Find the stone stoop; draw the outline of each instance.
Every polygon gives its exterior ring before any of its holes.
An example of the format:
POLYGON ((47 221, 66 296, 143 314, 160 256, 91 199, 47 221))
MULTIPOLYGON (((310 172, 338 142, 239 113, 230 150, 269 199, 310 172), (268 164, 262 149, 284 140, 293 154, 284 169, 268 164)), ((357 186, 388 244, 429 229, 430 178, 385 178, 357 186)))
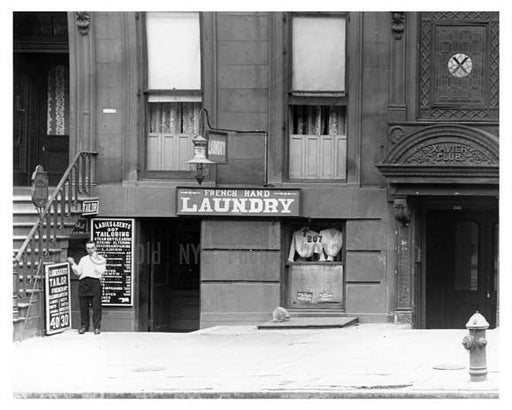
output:
MULTIPOLYGON (((27 251, 25 261, 21 263, 22 267, 24 262, 32 269, 25 279, 22 273, 13 272, 14 280, 18 280, 21 287, 26 283, 26 289, 22 295, 18 295, 16 306, 13 306, 13 339, 17 341, 36 336, 42 336, 44 329, 44 266, 37 273, 38 261, 30 259, 30 251, 27 251)), ((31 200, 30 188, 24 187, 15 187, 13 195, 13 257, 17 254, 38 217, 38 213, 31 200)), ((70 216, 65 217, 63 226, 57 227, 57 239, 54 243, 50 243, 50 250, 43 263, 46 264, 66 261, 71 233, 75 224, 81 215, 81 204, 84 199, 95 199, 87 196, 83 196, 78 199, 77 207, 73 207, 70 216)), ((36 234, 34 245, 39 247, 39 239, 36 234)), ((43 244, 46 244, 46 237, 43 237, 43 244)), ((52 219, 51 226, 55 224, 52 219)), ((48 191, 53 192, 52 187, 48 191)))

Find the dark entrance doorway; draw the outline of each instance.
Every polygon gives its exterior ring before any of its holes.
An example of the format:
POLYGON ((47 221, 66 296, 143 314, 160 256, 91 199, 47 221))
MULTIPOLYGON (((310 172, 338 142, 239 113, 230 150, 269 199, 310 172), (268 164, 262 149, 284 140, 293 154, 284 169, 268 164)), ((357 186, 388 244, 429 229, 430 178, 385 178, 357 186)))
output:
POLYGON ((144 252, 149 268, 150 277, 149 286, 149 330, 160 332, 186 332, 199 330, 200 302, 200 221, 193 219, 180 220, 167 218, 163 219, 152 219, 145 224, 148 235, 148 248, 144 252))
POLYGON ((425 295, 425 328, 464 328, 469 317, 477 310, 484 315, 493 328, 496 324, 498 267, 498 212, 496 208, 482 209, 460 205, 451 205, 451 209, 435 210, 427 210, 426 215, 426 272, 425 295))
POLYGON ((17 186, 30 185, 31 175, 36 165, 41 164, 48 173, 50 185, 56 185, 68 165, 69 149, 69 67, 67 13, 30 13, 21 12, 14 13, 13 100, 13 184, 17 186))

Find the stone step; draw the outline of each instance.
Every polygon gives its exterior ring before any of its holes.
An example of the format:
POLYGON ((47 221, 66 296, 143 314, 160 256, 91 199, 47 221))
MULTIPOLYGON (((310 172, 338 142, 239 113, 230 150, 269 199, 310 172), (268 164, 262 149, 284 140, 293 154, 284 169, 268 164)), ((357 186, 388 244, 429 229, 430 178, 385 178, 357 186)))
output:
POLYGON ((23 289, 21 288, 17 290, 20 292, 24 292, 28 294, 41 294, 43 292, 42 289, 35 288, 29 288, 23 289))
MULTIPOLYGON (((32 257, 32 253, 34 253, 34 259, 37 259, 39 257, 44 258, 44 262, 47 263, 51 262, 52 263, 58 262, 58 261, 67 257, 67 249, 61 248, 53 248, 48 250, 48 255, 44 257, 39 253, 39 249, 35 249, 35 253, 33 250, 26 250, 23 255, 25 261, 31 261, 32 257)), ((13 259, 15 258, 18 252, 18 248, 13 251, 13 259)))
MULTIPOLYGON (((38 219, 38 215, 34 213, 25 213, 21 212, 23 213, 14 213, 13 216, 13 223, 30 223, 33 225, 38 219)), ((81 216, 81 213, 77 212, 73 212, 68 216, 64 215, 64 222, 67 223, 72 223, 81 216)))
MULTIPOLYGON (((15 215, 20 214, 27 215, 38 215, 38 211, 32 202, 31 197, 24 195, 13 196, 13 214, 15 215)), ((81 205, 82 201, 87 200, 97 200, 98 198, 92 196, 82 195, 77 198, 77 203, 71 202, 71 212, 74 213, 81 214, 81 205)), ((67 202, 65 208, 67 210, 67 202)), ((60 211, 60 205, 59 207, 59 213, 60 211)))
MULTIPOLYGON (((35 280, 43 280, 44 276, 43 275, 27 274, 27 279, 28 281, 35 280)), ((17 274, 20 282, 23 281, 24 277, 24 275, 22 274, 17 274)))
MULTIPOLYGON (((57 238, 55 242, 51 242, 51 236, 50 239, 50 246, 61 249, 69 247, 69 236, 57 235, 57 238)), ((20 249, 24 242, 27 236, 17 236, 13 238, 13 249, 20 249)), ((47 236, 45 235, 43 238, 43 246, 45 246, 47 236)), ((34 244, 38 246, 39 239, 36 236, 34 244)))
POLYGON ((339 309, 287 309, 291 317, 340 317, 347 316, 343 310, 339 309))
POLYGON ((26 302, 19 302, 18 301, 17 306, 19 310, 26 309, 33 304, 26 302))
MULTIPOLYGON (((35 220, 31 222, 27 221, 23 222, 18 221, 13 223, 13 235, 17 236, 20 235, 25 235, 25 236, 29 234, 35 222, 35 220)), ((74 226, 75 226, 75 222, 70 218, 69 220, 65 220, 64 225, 60 230, 57 222, 56 230, 61 233, 65 231, 65 235, 71 232, 74 226)), ((50 223, 50 226, 53 230, 54 223, 50 223)))
MULTIPOLYGON (((29 268, 33 268, 31 267, 37 268, 39 265, 39 261, 35 259, 33 264, 30 259, 27 260, 21 260, 17 266, 16 264, 14 269, 16 270, 17 267, 22 268, 26 265, 29 268)), ((46 262, 43 262, 43 266, 45 263, 46 262)), ((15 271, 14 273, 16 273, 15 271)))
MULTIPOLYGON (((21 203, 23 204, 14 204, 13 209, 13 216, 20 215, 32 215, 36 217, 39 216, 38 210, 31 204, 21 203)), ((70 214, 81 214, 81 205, 79 204, 77 205, 72 205, 70 214)), ((66 216, 67 206, 64 211, 64 216, 66 216)), ((60 216, 61 211, 59 207, 58 212, 60 216)), ((50 214, 52 215, 55 213, 51 210, 50 214)))
MULTIPOLYGON (((22 304, 22 306, 38 304, 41 299, 39 296, 43 296, 44 295, 35 294, 31 294, 27 292, 28 293, 23 296, 18 296, 18 305, 22 304)), ((27 286, 27 288, 31 288, 32 290, 32 286, 27 286)), ((38 290, 42 293, 41 289, 38 290)))
POLYGON ((290 319, 282 322, 276 322, 272 321, 266 322, 257 326, 258 329, 300 329, 323 328, 342 328, 357 323, 359 318, 355 317, 290 317, 290 319))
MULTIPOLYGON (((29 203, 34 207, 33 203, 32 202, 32 198, 30 194, 16 194, 12 196, 13 203, 29 203)), ((76 201, 80 202, 84 200, 96 200, 99 198, 96 196, 92 196, 85 194, 79 194, 76 201)), ((53 193, 53 189, 49 189, 50 195, 53 193)))
MULTIPOLYGON (((60 252, 64 249, 62 248, 55 247, 53 248, 48 249, 48 252, 51 254, 55 254, 60 252)), ((29 249, 25 251, 27 254, 31 254, 34 250, 36 254, 39 253, 39 248, 35 248, 33 249, 29 249)), ((17 253, 19 250, 19 248, 17 248, 12 250, 14 251, 12 252, 17 253)))

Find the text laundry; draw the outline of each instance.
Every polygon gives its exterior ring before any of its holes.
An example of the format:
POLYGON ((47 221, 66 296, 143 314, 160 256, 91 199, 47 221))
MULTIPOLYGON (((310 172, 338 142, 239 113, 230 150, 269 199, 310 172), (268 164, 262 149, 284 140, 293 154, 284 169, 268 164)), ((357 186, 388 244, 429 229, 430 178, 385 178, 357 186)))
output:
POLYGON ((282 214, 291 213, 290 208, 296 198, 279 199, 271 198, 203 198, 200 203, 191 203, 191 197, 181 197, 182 203, 181 212, 215 213, 257 213, 282 214))

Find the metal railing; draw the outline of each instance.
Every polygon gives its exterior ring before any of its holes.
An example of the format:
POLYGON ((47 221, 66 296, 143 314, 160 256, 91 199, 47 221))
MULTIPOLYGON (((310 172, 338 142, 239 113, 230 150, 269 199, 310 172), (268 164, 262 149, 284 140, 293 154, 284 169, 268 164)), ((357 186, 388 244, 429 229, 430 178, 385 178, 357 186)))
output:
POLYGON ((98 153, 90 151, 83 151, 77 153, 67 168, 54 191, 49 198, 19 250, 17 251, 13 261, 14 267, 13 272, 15 276, 13 284, 14 310, 17 311, 17 296, 27 296, 29 285, 34 283, 35 278, 32 272, 37 272, 37 266, 43 261, 47 261, 51 252, 51 246, 56 243, 59 232, 64 228, 66 220, 70 218, 74 207, 78 205, 78 195, 91 195, 94 175, 94 163, 93 159, 98 153))

